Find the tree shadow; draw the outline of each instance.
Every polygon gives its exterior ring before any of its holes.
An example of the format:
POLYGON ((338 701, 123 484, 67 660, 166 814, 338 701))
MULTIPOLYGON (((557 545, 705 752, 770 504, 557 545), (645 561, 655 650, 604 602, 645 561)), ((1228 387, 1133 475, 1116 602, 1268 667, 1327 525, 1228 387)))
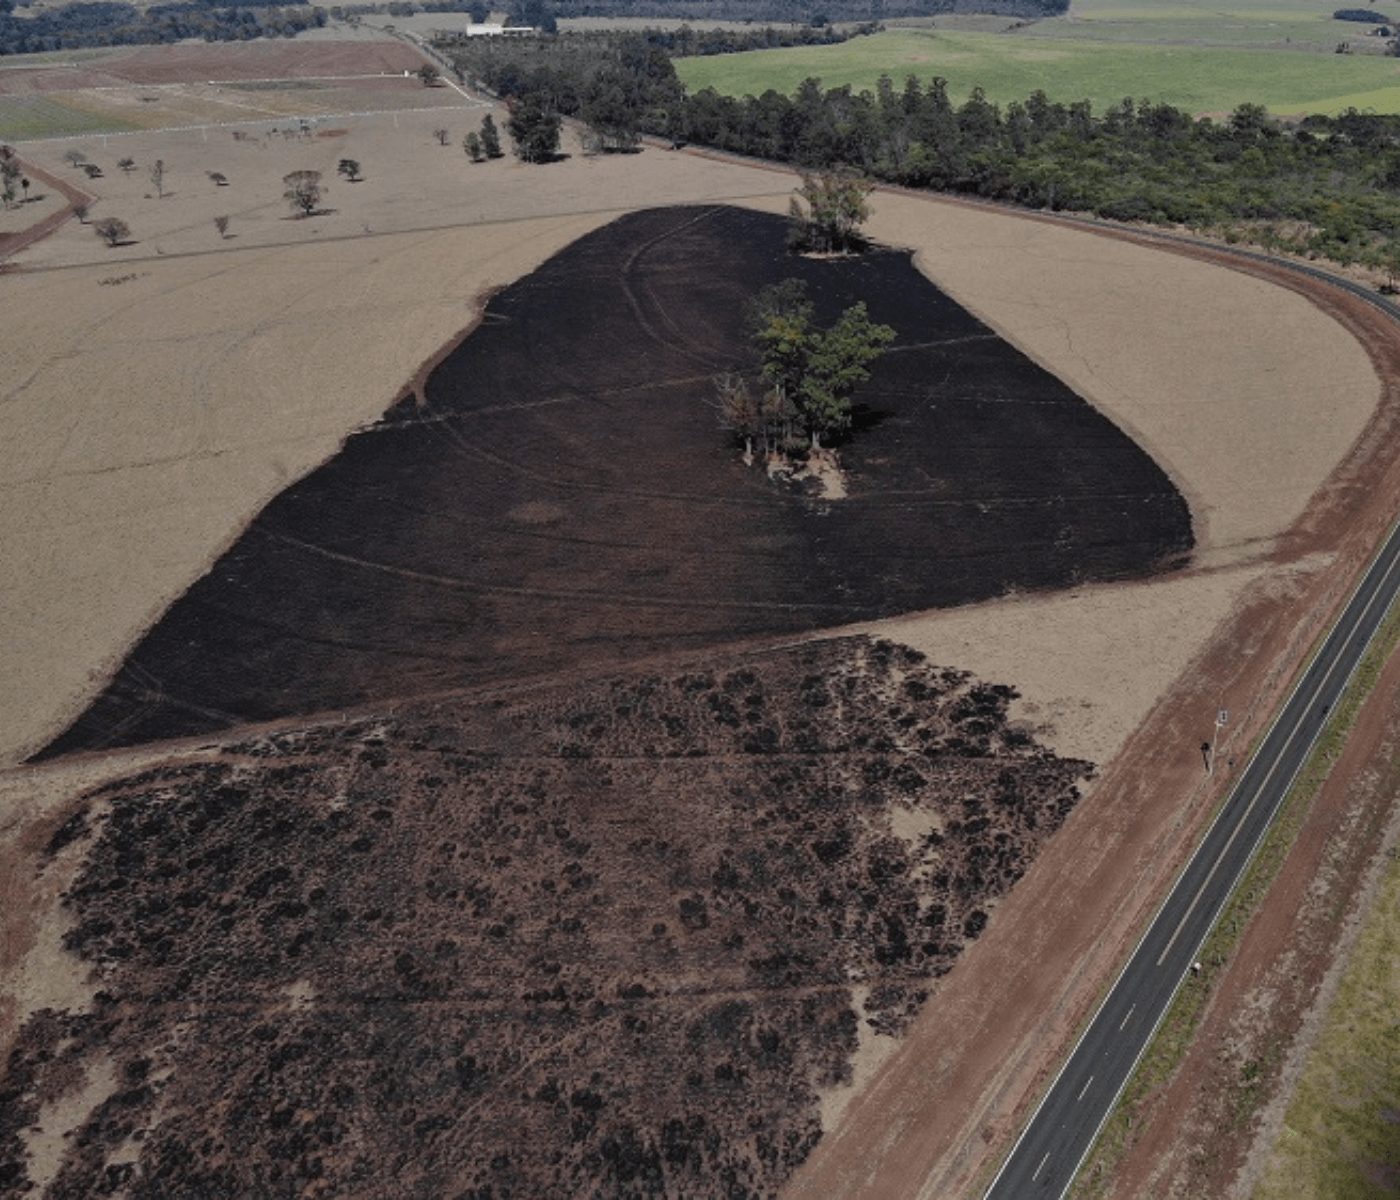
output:
POLYGON ((841 443, 849 442, 853 437, 872 431, 893 417, 893 413, 888 410, 873 408, 865 404, 856 404, 852 406, 850 423, 847 431, 840 439, 841 443))

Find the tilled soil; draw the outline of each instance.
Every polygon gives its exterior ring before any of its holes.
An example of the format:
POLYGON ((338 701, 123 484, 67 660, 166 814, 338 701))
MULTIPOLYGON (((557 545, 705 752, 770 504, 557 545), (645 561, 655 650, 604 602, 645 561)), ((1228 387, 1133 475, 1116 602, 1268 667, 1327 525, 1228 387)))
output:
POLYGON ((1089 764, 1055 757, 1006 721, 1011 689, 982 682, 888 643, 855 638, 729 657, 668 675, 631 675, 488 702, 418 702, 389 717, 268 734, 96 788, 18 835, 34 852, 12 882, 14 904, 63 886, 67 946, 91 973, 91 1005, 30 1014, 7 1062, 0 1102, 0 1195, 45 1185, 47 1197, 518 1196, 771 1195, 820 1136, 818 1093, 848 1077, 860 1023, 897 1033, 1075 803, 1089 764))
POLYGON ((138 645, 109 687, 45 755, 122 745, 632 658, 750 636, 802 631, 1028 590, 1151 574, 1180 559, 1193 543, 1187 505, 1162 471, 1115 425, 932 286, 900 251, 878 251, 850 260, 812 261, 785 254, 783 219, 731 207, 690 207, 636 212, 584 238, 491 300, 480 327, 376 425, 351 438, 340 455, 283 494, 138 645), (743 329, 745 302, 762 287, 788 276, 805 280, 825 322, 858 299, 899 338, 859 397, 855 435, 842 451, 850 498, 831 503, 745 467, 717 425, 710 382, 715 372, 752 366, 743 329))

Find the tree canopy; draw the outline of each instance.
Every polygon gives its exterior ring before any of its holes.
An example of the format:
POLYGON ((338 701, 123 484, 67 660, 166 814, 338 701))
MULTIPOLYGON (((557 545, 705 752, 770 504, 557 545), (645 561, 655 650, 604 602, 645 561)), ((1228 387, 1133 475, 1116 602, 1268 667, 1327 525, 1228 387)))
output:
POLYGON ((297 170, 284 176, 284 198, 295 212, 299 212, 303 216, 310 216, 316 211, 320 204, 322 196, 321 182, 321 172, 314 170, 297 170))
POLYGON ((790 202, 789 213, 791 222, 789 241, 794 249, 824 253, 846 253, 862 249, 866 241, 860 229, 869 216, 868 196, 874 185, 851 171, 825 171, 817 173, 803 173, 801 185, 790 202))
POLYGON ((559 114, 542 96, 529 95, 513 104, 507 124, 508 131, 513 141, 517 157, 528 163, 544 163, 552 161, 558 153, 561 120, 559 114))
POLYGON ((820 447, 822 438, 844 433, 850 426, 852 396, 856 388, 869 378, 869 369, 896 337, 893 328, 871 321, 864 301, 848 307, 828 329, 815 324, 814 309, 800 280, 786 280, 759 293, 752 304, 750 318, 752 338, 761 360, 760 374, 778 399, 768 407, 779 417, 785 403, 814 448, 820 447))

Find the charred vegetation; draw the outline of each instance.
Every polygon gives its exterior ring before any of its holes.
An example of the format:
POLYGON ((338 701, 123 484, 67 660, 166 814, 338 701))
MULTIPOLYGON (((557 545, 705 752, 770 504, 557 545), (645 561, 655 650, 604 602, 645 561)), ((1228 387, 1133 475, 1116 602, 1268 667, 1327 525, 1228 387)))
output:
POLYGON ((24 1024, 4 1070, 0 1111, 0 1192, 18 1195, 35 1182, 25 1139, 50 1104, 102 1070, 113 1086, 65 1141, 45 1194, 51 1197, 390 1195, 771 1195, 820 1137, 818 1094, 848 1078, 858 1038, 900 1031, 1073 805, 1090 765, 1056 757, 1007 720, 1013 690, 932 665, 904 647, 856 638, 718 659, 667 675, 635 674, 483 704, 418 702, 385 719, 326 725, 229 744, 214 761, 158 768, 93 791, 55 820, 35 869, 66 879, 67 947, 89 968, 94 995, 87 1011, 39 1011, 24 1024))

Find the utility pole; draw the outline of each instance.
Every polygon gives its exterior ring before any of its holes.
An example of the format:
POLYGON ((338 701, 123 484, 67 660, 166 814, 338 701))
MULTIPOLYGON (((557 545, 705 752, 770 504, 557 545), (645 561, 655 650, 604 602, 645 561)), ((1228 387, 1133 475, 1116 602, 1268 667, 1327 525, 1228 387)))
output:
POLYGON ((1221 729, 1228 723, 1229 715, 1229 709, 1222 707, 1218 707, 1210 747, 1207 771, 1208 776, 1213 775, 1213 771, 1219 734, 1221 729))

